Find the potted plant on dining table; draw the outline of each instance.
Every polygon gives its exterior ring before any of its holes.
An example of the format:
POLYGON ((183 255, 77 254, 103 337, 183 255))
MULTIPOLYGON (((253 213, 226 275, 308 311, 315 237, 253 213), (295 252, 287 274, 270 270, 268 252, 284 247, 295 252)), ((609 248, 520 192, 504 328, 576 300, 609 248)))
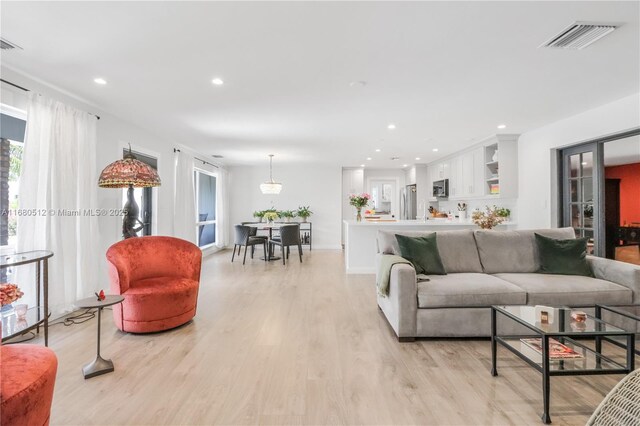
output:
POLYGON ((296 216, 296 212, 292 210, 285 210, 279 212, 279 217, 284 219, 287 223, 292 221, 290 220, 296 216))
POLYGON ((265 212, 263 211, 254 211, 253 216, 254 217, 261 223, 263 219, 265 212))

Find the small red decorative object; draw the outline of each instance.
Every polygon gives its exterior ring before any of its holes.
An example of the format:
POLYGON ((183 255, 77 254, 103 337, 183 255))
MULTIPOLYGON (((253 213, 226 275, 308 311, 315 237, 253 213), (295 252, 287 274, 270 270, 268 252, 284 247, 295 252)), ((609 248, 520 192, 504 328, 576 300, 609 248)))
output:
POLYGON ((104 290, 100 290, 100 292, 99 293, 95 293, 96 296, 98 301, 102 301, 106 299, 105 292, 104 294, 104 290))

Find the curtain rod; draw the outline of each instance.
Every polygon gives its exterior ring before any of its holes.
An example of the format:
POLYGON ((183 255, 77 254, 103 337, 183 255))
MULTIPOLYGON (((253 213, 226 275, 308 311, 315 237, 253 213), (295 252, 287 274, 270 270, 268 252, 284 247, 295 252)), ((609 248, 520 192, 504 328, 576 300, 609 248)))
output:
MULTIPOLYGON (((31 92, 31 90, 11 82, 0 78, 0 82, 7 84, 23 91, 27 92, 31 92)), ((99 120, 100 120, 100 116, 96 115, 97 114, 89 113, 89 112, 87 113, 94 116, 99 120)))
MULTIPOLYGON (((211 163, 209 162, 194 156, 193 158, 197 160, 202 162, 203 164, 207 164, 213 167, 218 168, 219 168, 219 166, 211 163)), ((181 150, 176 148, 173 149, 174 153, 177 152, 181 152, 181 150)))

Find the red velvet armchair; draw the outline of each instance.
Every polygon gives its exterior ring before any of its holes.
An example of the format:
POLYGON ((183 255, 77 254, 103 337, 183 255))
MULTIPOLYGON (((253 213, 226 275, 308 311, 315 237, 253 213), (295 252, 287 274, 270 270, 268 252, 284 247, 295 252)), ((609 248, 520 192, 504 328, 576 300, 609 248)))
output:
POLYGON ((112 294, 120 294, 124 296, 124 303, 113 306, 113 313, 116 326, 122 331, 136 333, 157 332, 177 327, 189 321, 195 316, 200 276, 202 253, 197 246, 187 241, 176 238, 163 236, 148 236, 136 238, 130 238, 114 244, 109 248, 106 254, 109 265, 110 287, 112 294))

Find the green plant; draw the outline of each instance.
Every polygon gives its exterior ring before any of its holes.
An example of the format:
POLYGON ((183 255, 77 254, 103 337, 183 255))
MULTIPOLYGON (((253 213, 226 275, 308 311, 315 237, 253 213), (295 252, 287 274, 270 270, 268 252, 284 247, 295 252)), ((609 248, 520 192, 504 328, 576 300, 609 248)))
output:
POLYGON ((253 217, 259 218, 262 219, 264 217, 265 211, 254 211, 253 213, 253 217))
POLYGON ((310 217, 313 213, 310 209, 310 206, 300 206, 297 211, 297 216, 301 217, 302 218, 306 218, 310 217))
POLYGON ((282 218, 292 218, 296 217, 296 212, 292 210, 284 210, 279 212, 279 217, 282 218))
POLYGON ((495 205, 493 209, 498 217, 506 218, 510 216, 511 214, 511 210, 507 208, 503 207, 497 207, 495 205))

